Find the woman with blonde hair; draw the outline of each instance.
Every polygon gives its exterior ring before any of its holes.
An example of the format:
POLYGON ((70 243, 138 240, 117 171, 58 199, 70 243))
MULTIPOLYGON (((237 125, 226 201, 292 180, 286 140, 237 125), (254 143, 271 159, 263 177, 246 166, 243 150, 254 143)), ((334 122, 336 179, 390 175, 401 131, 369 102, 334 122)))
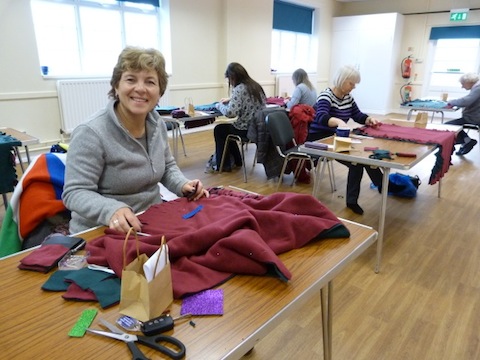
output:
POLYGON ((301 104, 305 104, 313 107, 316 101, 316 97, 317 97, 315 88, 310 81, 308 75, 304 69, 298 68, 292 75, 292 80, 295 86, 294 90, 291 97, 285 99, 285 104, 287 109, 291 109, 294 105, 301 104))
MULTIPOLYGON (((310 127, 307 141, 313 141, 333 135, 338 127, 346 127, 349 119, 361 124, 374 127, 378 126, 379 122, 377 119, 364 113, 360 110, 351 94, 351 92, 361 80, 360 73, 355 67, 346 65, 340 68, 337 73, 333 81, 333 87, 326 89, 319 94, 316 105, 316 113, 315 118, 310 127)), ((381 191, 381 187, 383 178, 383 174, 379 168, 375 168, 365 165, 351 163, 343 161, 338 161, 349 168, 347 181, 346 202, 347 207, 357 214, 363 214, 363 209, 359 206, 358 202, 363 174, 364 168, 375 186, 381 191)), ((390 182, 389 191, 397 192, 397 190, 394 185, 390 182)))

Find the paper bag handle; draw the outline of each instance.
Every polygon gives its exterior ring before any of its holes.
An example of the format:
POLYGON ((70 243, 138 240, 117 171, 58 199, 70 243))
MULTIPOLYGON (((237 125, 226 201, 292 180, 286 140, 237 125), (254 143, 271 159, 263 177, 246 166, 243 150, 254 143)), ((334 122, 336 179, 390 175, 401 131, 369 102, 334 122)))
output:
POLYGON ((161 251, 164 249, 164 245, 166 245, 166 242, 164 234, 161 239, 160 252, 161 252, 157 258, 157 259, 154 270, 153 274, 156 274, 157 272, 157 266, 159 262, 160 258, 162 254, 163 253, 165 257, 165 264, 167 264, 168 260, 167 255, 167 251, 161 251))
POLYGON ((126 262, 126 253, 127 243, 131 233, 133 232, 135 237, 136 242, 137 258, 140 256, 139 251, 139 241, 138 236, 136 231, 132 226, 127 233, 124 240, 123 249, 123 269, 125 269, 127 265, 126 262))

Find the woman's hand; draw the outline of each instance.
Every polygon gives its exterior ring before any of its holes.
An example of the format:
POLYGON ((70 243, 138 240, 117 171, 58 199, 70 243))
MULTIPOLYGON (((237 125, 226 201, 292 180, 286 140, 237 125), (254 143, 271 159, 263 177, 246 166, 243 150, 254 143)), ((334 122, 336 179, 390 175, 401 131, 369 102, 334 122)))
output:
POLYGON ((338 127, 348 127, 347 123, 344 121, 340 119, 335 117, 331 117, 328 121, 328 126, 331 127, 335 128, 338 127))
POLYGON ((365 125, 370 126, 374 128, 376 128, 382 124, 376 119, 371 117, 367 117, 366 122, 365 120, 365 125))
POLYGON ((141 223, 137 217, 130 208, 126 207, 121 208, 114 213, 109 222, 109 227, 110 229, 127 233, 132 226, 136 231, 141 231, 141 223))
POLYGON ((223 104, 225 104, 229 103, 230 99, 231 98, 221 98, 219 102, 223 104))
POLYGON ((182 188, 182 193, 187 197, 189 201, 195 201, 199 199, 204 196, 208 198, 209 196, 209 192, 205 189, 204 189, 203 185, 200 180, 196 179, 195 180, 191 180, 184 184, 182 188))

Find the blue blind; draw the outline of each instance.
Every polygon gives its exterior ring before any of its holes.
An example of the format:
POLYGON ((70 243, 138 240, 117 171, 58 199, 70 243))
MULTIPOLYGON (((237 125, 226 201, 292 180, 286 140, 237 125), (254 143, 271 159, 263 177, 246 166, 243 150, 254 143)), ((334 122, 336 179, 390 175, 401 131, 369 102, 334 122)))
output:
POLYGON ((313 20, 313 13, 314 9, 289 3, 277 0, 274 1, 273 22, 273 29, 312 34, 313 20))
POLYGON ((130 2, 134 3, 147 4, 152 5, 156 7, 159 7, 159 1, 161 0, 118 0, 116 1, 125 2, 130 2))
POLYGON ((438 27, 432 27, 430 36, 430 40, 447 39, 459 39, 476 38, 480 38, 480 26, 460 26, 438 27))

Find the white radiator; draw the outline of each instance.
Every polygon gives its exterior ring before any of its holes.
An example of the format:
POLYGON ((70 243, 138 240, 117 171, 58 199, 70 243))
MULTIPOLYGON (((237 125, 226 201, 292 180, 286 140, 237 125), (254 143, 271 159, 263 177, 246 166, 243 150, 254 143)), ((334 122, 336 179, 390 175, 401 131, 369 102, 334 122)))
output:
MULTIPOLYGON (((107 94, 110 89, 110 79, 78 79, 74 80, 61 80, 57 81, 57 88, 62 125, 60 130, 61 134, 69 134, 73 131, 75 127, 84 122, 94 113, 104 107, 108 101, 108 96, 107 94)), ((169 97, 168 88, 164 95, 159 102, 160 105, 168 105, 169 97)))
POLYGON ((107 94, 110 89, 110 79, 78 79, 76 80, 61 80, 57 81, 57 88, 62 125, 61 133, 70 134, 76 126, 86 121, 90 115, 104 107, 108 101, 108 96, 107 94))

